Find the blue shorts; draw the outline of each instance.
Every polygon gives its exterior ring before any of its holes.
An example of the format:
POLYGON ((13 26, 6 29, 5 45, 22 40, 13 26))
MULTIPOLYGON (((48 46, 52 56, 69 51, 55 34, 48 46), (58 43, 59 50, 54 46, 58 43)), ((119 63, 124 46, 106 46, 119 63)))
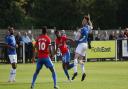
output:
POLYGON ((37 64, 37 69, 41 69, 44 64, 47 68, 52 68, 53 66, 53 64, 50 58, 49 57, 47 58, 38 59, 37 64))
POLYGON ((63 63, 67 63, 70 62, 70 52, 68 50, 68 52, 62 55, 62 61, 63 63))

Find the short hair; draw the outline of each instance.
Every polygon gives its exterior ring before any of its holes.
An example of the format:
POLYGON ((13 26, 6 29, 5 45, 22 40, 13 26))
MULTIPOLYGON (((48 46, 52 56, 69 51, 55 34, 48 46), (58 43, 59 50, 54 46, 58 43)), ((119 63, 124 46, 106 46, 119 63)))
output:
POLYGON ((8 31, 14 30, 14 28, 12 27, 8 27, 8 31))
POLYGON ((88 16, 84 16, 84 18, 88 21, 89 21, 89 17, 88 16))
POLYGON ((60 32, 57 30, 53 33, 58 34, 60 32))
POLYGON ((42 28, 42 34, 46 34, 47 32, 47 28, 48 27, 44 26, 42 28))

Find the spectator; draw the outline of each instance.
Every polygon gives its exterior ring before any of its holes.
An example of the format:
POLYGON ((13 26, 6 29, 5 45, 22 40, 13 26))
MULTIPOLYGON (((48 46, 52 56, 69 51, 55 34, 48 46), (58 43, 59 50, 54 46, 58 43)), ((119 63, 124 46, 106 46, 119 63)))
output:
POLYGON ((74 33, 75 37, 75 40, 78 40, 80 37, 80 29, 78 29, 77 32, 74 33))
POLYGON ((16 48, 18 60, 22 57, 22 43, 21 45, 22 41, 21 33, 19 31, 15 37, 16 41, 16 44, 19 46, 16 48))
POLYGON ((106 30, 104 33, 104 38, 105 40, 109 40, 109 36, 106 30))
POLYGON ((25 61, 27 62, 31 62, 32 58, 31 52, 32 53, 33 53, 32 48, 33 46, 31 41, 28 35, 27 36, 27 32, 23 32, 25 33, 23 34, 22 39, 23 43, 25 43, 25 61))
MULTIPOLYGON (((32 59, 33 55, 33 48, 36 42, 32 33, 30 34, 29 35, 30 39, 31 43, 30 41, 30 47, 29 45, 30 49, 30 59, 32 59)), ((34 60, 33 60, 29 60, 32 61, 33 64, 34 60)))
POLYGON ((127 38, 128 40, 128 28, 125 28, 124 35, 126 40, 127 38))
POLYGON ((66 36, 65 30, 61 30, 61 34, 62 36, 66 36))
POLYGON ((35 42, 35 40, 33 34, 31 34, 29 35, 30 41, 31 42, 33 42, 31 43, 35 42))
POLYGON ((121 31, 118 36, 118 40, 126 39, 125 38, 124 31, 121 31))
POLYGON ((95 38, 95 40, 98 40, 96 41, 100 40, 100 34, 98 33, 95 38))
POLYGON ((115 40, 116 38, 115 32, 113 30, 112 32, 109 36, 109 40, 115 40))
POLYGON ((103 31, 103 34, 101 36, 101 40, 109 40, 109 36, 106 30, 104 33, 103 31))
POLYGON ((22 37, 22 41, 26 44, 28 44, 30 41, 31 43, 31 41, 28 35, 27 36, 27 32, 24 32, 22 37))
POLYGON ((121 60, 122 58, 122 39, 125 39, 124 31, 121 31, 118 36, 117 41, 117 47, 118 59, 121 60))
POLYGON ((21 45, 22 41, 21 33, 19 32, 18 32, 15 38, 16 38, 16 43, 19 45, 21 45))

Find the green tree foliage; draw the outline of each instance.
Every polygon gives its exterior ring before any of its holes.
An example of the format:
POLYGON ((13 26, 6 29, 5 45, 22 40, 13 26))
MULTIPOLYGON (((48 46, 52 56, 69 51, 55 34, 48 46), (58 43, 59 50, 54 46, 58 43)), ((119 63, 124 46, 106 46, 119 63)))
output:
POLYGON ((18 27, 22 24, 24 16, 23 17, 23 12, 19 5, 17 1, 13 0, 0 0, 0 27, 2 28, 6 28, 10 25, 14 25, 12 26, 18 27))
POLYGON ((99 27, 102 29, 106 29, 122 27, 127 26, 128 22, 128 10, 127 8, 128 4, 128 0, 0 0, 0 28, 6 28, 8 25, 12 24, 17 27, 21 28, 27 28, 33 26, 37 28, 41 27, 42 25, 46 25, 50 27, 55 27, 53 26, 64 28, 74 27, 81 26, 81 21, 84 15, 90 14, 92 22, 93 22, 94 28, 98 28, 99 27))
POLYGON ((92 4, 91 6, 93 7, 89 9, 92 15, 95 26, 95 27, 99 27, 104 29, 109 28, 116 28, 117 26, 117 19, 116 15, 117 11, 117 7, 115 1, 113 0, 95 0, 92 4))
POLYGON ((75 26, 79 25, 80 21, 81 13, 80 15, 79 8, 77 6, 76 2, 74 2, 71 0, 35 0, 34 6, 36 6, 33 9, 33 18, 36 19, 36 23, 37 21, 36 25, 42 26, 40 25, 56 26, 65 27, 71 26, 75 26))

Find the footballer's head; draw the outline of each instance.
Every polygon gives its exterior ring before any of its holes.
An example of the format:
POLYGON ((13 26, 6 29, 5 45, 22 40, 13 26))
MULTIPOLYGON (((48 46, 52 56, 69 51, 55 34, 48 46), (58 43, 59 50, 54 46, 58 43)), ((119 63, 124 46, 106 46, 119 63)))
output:
POLYGON ((87 24, 88 24, 89 20, 89 17, 88 16, 84 16, 83 21, 82 19, 82 24, 83 26, 87 24))
POLYGON ((8 30, 11 36, 12 35, 14 34, 14 28, 13 27, 9 27, 8 30))
POLYGON ((43 35, 47 34, 47 28, 48 27, 44 26, 42 28, 42 34, 45 34, 43 35))
POLYGON ((61 37, 61 32, 57 30, 56 29, 55 34, 57 38, 60 37, 61 37))

